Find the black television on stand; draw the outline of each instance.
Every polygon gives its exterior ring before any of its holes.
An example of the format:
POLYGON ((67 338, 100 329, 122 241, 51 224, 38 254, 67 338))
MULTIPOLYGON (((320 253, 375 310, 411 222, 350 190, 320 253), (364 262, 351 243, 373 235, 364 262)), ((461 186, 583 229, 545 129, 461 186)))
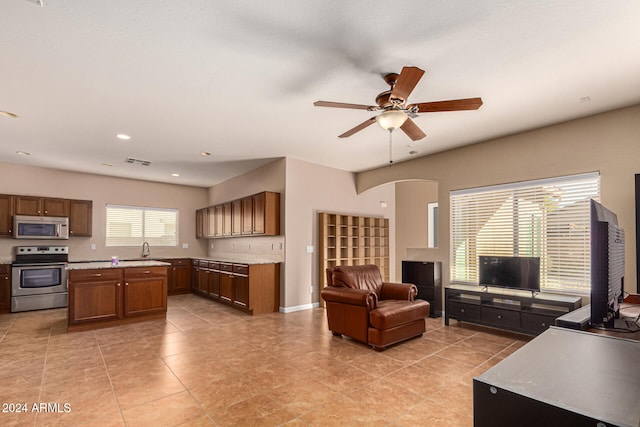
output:
POLYGON ((540 257, 498 256, 479 256, 479 284, 482 286, 493 286, 532 291, 532 295, 540 291, 540 257))
POLYGON ((591 199, 590 214, 591 240, 590 244, 591 254, 591 299, 590 303, 591 309, 591 326, 610 328, 615 328, 615 319, 619 319, 620 304, 623 300, 624 286, 624 270, 625 246, 624 230, 618 226, 617 215, 596 201, 591 199))

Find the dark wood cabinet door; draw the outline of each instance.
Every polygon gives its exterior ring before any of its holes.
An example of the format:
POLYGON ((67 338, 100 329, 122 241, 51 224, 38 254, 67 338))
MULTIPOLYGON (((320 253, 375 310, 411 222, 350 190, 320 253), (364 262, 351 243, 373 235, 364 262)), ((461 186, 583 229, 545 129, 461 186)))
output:
POLYGON ((169 295, 176 293, 184 293, 189 291, 190 287, 190 276, 191 270, 189 266, 175 265, 169 268, 168 275, 168 291, 169 295))
POLYGON ((40 197, 22 196, 15 196, 15 215, 30 215, 39 216, 43 215, 41 203, 42 203, 42 199, 40 197))
POLYGON ((69 272, 69 324, 76 324, 86 322, 118 319, 123 316, 122 303, 123 291, 121 271, 116 270, 79 270, 69 272))
POLYGON ((231 211, 232 209, 231 218, 231 235, 238 235, 242 234, 242 217, 243 219, 242 210, 242 202, 240 198, 231 202, 231 211))
POLYGON ((260 193, 252 196, 253 200, 252 202, 253 216, 252 214, 253 222, 253 234, 265 234, 265 193, 260 193))
POLYGON ((231 201, 222 205, 223 207, 223 236, 232 236, 232 219, 233 211, 231 201))
POLYGON ((231 303, 234 299, 233 290, 233 274, 230 272, 220 272, 220 299, 227 302, 231 303))
POLYGON ((243 235, 252 234, 253 232, 253 197, 244 197, 246 198, 241 199, 242 223, 242 228, 241 232, 243 235))
POLYGON ((167 303, 167 286, 166 267, 136 267, 125 269, 125 275, 124 298, 124 316, 146 315, 156 313, 162 313, 166 311, 167 303))
POLYGON ((84 200, 69 200, 69 230, 70 236, 79 237, 92 237, 92 201, 84 200))
POLYGON ((233 275, 233 304, 245 308, 249 308, 249 280, 248 276, 242 275, 233 275))
POLYGON ((209 278, 211 271, 207 268, 205 268, 201 267, 199 273, 198 284, 197 291, 203 294, 208 294, 209 290, 208 288, 209 278))
POLYGON ((220 272, 214 267, 212 267, 208 276, 208 288, 209 296, 214 297, 212 298, 218 299, 220 295, 220 272))
POLYGON ((8 312, 10 309, 11 285, 10 275, 11 267, 8 263, 0 266, 0 312, 8 312))
POLYGON ((12 218, 14 211, 14 196, 10 195, 0 195, 0 235, 12 235, 13 230, 13 218, 12 218))
POLYGON ((70 211, 70 199, 48 198, 43 198, 42 201, 43 216, 65 217, 69 217, 70 211))
POLYGON ((208 221, 207 210, 206 208, 196 210, 195 222, 196 228, 195 232, 197 240, 198 239, 206 238, 205 231, 205 222, 208 221))
POLYGON ((213 236, 218 237, 223 236, 224 230, 224 223, 225 219, 224 210, 224 205, 217 205, 213 208, 214 212, 214 219, 215 217, 214 226, 214 231, 213 236))
POLYGON ((200 270, 199 265, 199 261, 193 261, 191 272, 190 285, 193 292, 197 291, 199 282, 200 270))

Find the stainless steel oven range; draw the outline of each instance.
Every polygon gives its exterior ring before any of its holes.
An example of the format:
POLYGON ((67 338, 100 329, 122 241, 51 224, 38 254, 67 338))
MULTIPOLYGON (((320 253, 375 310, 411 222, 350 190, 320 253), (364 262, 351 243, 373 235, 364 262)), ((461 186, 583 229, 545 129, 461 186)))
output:
POLYGON ((68 255, 68 246, 44 246, 23 246, 15 247, 15 256, 12 268, 11 312, 17 312, 53 308, 64 307, 68 305, 67 271, 68 255))

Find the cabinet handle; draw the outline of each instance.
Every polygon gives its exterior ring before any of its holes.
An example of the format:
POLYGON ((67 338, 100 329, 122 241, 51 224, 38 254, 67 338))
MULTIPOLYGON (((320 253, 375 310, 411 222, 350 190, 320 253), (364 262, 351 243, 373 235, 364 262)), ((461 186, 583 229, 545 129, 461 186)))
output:
POLYGON ((100 277, 103 275, 100 273, 94 273, 90 275, 93 277, 100 277))
POLYGON ((129 283, 127 282, 125 282, 125 286, 129 286, 129 283))
POLYGON ((47 214, 49 212, 45 210, 45 212, 43 213, 47 214))
POLYGON ((460 309, 460 312, 463 313, 464 313, 465 309, 460 309))
POLYGON ((144 271, 144 274, 149 274, 152 272, 150 271, 146 270, 148 271, 144 271))
POLYGON ((118 283, 117 286, 120 287, 121 285, 121 283, 118 283))
POLYGON ((73 234, 73 230, 70 230, 69 233, 72 234, 73 234))
POLYGON ((504 317, 502 315, 498 315, 497 317, 498 319, 502 319, 504 317))
POLYGON ((546 327, 547 326, 545 322, 543 322, 542 321, 541 326, 546 327))

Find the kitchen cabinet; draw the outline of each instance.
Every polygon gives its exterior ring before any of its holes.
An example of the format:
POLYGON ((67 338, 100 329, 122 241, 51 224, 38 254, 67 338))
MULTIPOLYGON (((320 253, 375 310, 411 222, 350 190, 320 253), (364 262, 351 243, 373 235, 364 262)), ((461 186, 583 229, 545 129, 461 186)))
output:
POLYGON ((77 324, 91 322, 113 320, 122 318, 123 309, 122 300, 122 286, 123 280, 122 269, 92 269, 90 270, 73 270, 69 272, 69 324, 77 324))
POLYGON ((14 201, 14 195, 0 195, 0 235, 11 236, 13 232, 12 228, 13 228, 14 201))
POLYGON ((203 295, 208 295, 208 286, 210 271, 208 267, 208 261, 199 261, 198 280, 196 288, 196 292, 203 295))
POLYGON ((234 298, 233 289, 233 264, 229 263, 223 263, 219 263, 220 267, 220 300, 228 303, 232 303, 234 298))
POLYGON ((92 237, 92 201, 88 200, 69 200, 69 231, 70 237, 92 237))
POLYGON ((124 291, 124 316, 136 316, 150 314, 160 314, 166 312, 167 304, 167 267, 132 267, 124 269, 124 278, 125 282, 124 291))
POLYGON ((196 210, 196 238, 199 239, 206 238, 209 236, 205 232, 205 224, 209 221, 208 216, 208 210, 209 209, 205 208, 200 209, 196 210))
POLYGON ((167 266, 144 266, 121 268, 71 269, 68 278, 69 288, 68 331, 83 330, 166 317, 167 301, 167 266))
POLYGON ((0 264, 0 313, 7 313, 10 311, 11 285, 11 264, 0 264))
POLYGON ((280 194, 271 192, 262 192, 252 196, 252 213, 253 225, 252 234, 273 235, 280 235, 280 194))
POLYGON ((242 206, 242 199, 238 199, 231 202, 231 234, 235 236, 242 234, 242 221, 243 217, 242 206))
POLYGON ((232 235, 232 214, 233 216, 232 207, 232 202, 228 202, 223 204, 223 210, 222 208, 223 216, 223 229, 222 236, 227 237, 232 235))
MULTIPOLYGON (((194 289, 194 293, 233 307, 251 314, 260 314, 278 311, 279 305, 280 273, 280 263, 249 264, 215 261, 208 261, 209 271, 206 281, 208 285, 208 294, 194 289)), ((200 267, 200 274, 204 268, 200 267)))
POLYGON ((253 196, 249 196, 241 199, 241 212, 242 219, 241 234, 245 235, 249 235, 253 233, 253 196))
POLYGON ((190 293, 191 281, 191 259, 170 259, 172 260, 164 260, 172 264, 168 269, 167 281, 168 295, 172 295, 186 293, 190 293))
POLYGON ((198 287, 200 271, 200 261, 196 260, 192 260, 192 262, 190 282, 191 291, 196 294, 198 287))
POLYGON ((280 235, 280 194, 272 192, 263 192, 202 209, 196 210, 196 237, 203 238, 238 237, 252 235, 280 235))
POLYGON ((15 204, 14 215, 21 215, 47 216, 62 217, 69 217, 70 202, 68 199, 36 197, 32 196, 15 196, 15 204))
POLYGON ((219 299, 220 295, 220 276, 221 276, 219 264, 218 262, 209 262, 209 272, 207 278, 209 298, 210 297, 214 299, 219 299))

